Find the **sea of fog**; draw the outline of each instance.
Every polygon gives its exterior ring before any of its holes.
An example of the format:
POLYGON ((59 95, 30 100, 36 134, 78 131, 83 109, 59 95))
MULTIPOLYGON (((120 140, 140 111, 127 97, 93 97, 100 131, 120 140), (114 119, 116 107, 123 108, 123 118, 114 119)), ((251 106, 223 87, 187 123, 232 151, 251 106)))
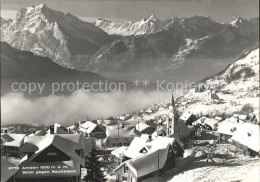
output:
POLYGON ((73 125, 77 121, 91 119, 105 118, 111 116, 118 116, 122 114, 140 110, 151 105, 165 101, 170 100, 172 94, 168 92, 160 92, 152 91, 148 92, 140 91, 118 92, 102 93, 95 93, 79 91, 74 91, 71 95, 65 96, 57 96, 53 95, 31 99, 26 97, 20 93, 11 93, 7 94, 1 98, 1 119, 2 125, 18 124, 35 124, 33 125, 43 124, 48 125, 56 122, 64 125, 65 126, 73 125))

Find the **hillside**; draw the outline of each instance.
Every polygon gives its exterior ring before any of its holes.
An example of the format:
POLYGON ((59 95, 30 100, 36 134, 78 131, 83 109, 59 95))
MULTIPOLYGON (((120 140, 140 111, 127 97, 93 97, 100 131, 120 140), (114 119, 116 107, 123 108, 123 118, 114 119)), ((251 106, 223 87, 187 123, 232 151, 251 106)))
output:
MULTIPOLYGON (((67 68, 65 68, 53 62, 53 61, 46 57, 37 56, 30 52, 23 51, 15 49, 6 43, 1 42, 1 91, 3 95, 11 90, 11 84, 14 82, 23 82, 28 83, 33 82, 46 83, 48 87, 52 82, 59 82, 59 83, 64 81, 69 82, 76 82, 76 81, 92 83, 92 82, 101 80, 105 80, 105 78, 98 75, 94 73, 85 72, 74 70, 67 68)), ((47 93, 51 92, 51 90, 46 90, 47 93)))

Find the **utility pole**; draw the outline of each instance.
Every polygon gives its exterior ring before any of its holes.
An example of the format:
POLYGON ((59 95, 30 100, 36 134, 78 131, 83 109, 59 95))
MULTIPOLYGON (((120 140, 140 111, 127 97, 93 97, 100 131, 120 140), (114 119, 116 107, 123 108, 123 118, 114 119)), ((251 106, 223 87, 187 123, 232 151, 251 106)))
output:
POLYGON ((118 122, 118 148, 119 146, 119 142, 120 144, 119 139, 119 119, 118 122))
POLYGON ((138 131, 140 131, 139 124, 139 123, 140 122, 138 118, 138 131))
POLYGON ((158 182, 159 182, 160 173, 159 172, 160 168, 159 167, 159 153, 158 155, 158 182))

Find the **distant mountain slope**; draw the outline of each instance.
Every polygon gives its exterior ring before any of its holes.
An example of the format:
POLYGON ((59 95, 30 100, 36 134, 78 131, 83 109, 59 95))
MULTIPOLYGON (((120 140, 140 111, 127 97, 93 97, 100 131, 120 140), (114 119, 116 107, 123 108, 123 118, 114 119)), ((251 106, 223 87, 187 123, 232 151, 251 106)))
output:
MULTIPOLYGON (((37 56, 30 52, 23 51, 15 49, 6 43, 1 42, 1 79, 2 93, 8 93, 11 89, 11 83, 16 82, 26 82, 24 83, 36 82, 50 84, 54 82, 59 82, 57 83, 65 82, 67 83, 72 82, 76 82, 77 80, 82 83, 85 82, 91 83, 95 81, 104 80, 106 79, 94 73, 84 72, 65 68, 53 62, 53 61, 46 57, 37 56)), ((52 90, 48 90, 49 93, 52 90)))
MULTIPOLYGON (((142 72, 145 70, 149 72, 159 72, 163 73, 168 72, 174 72, 181 67, 189 67, 190 64, 195 64, 193 60, 196 59, 227 59, 235 57, 239 54, 246 48, 255 44, 258 40, 258 28, 256 23, 246 20, 241 20, 241 24, 234 23, 232 24, 222 24, 214 22, 211 18, 198 16, 182 19, 176 18, 172 19, 163 30, 156 32, 152 34, 127 37, 115 41, 104 46, 92 55, 90 63, 94 70, 99 71, 138 71, 142 72)), ((204 63, 202 67, 206 65, 204 63)))
POLYGON ((98 19, 95 23, 96 26, 102 29, 109 34, 113 34, 125 36, 138 35, 142 35, 147 34, 154 33, 163 29, 167 23, 169 21, 163 21, 159 19, 153 15, 152 15, 147 19, 142 19, 141 21, 135 22, 127 22, 117 23, 113 22, 103 19, 98 19))
POLYGON ((206 85, 210 85, 221 89, 233 91, 237 91, 242 88, 242 89, 255 90, 259 89, 259 46, 258 48, 254 48, 241 55, 240 58, 233 63, 228 66, 227 67, 227 68, 217 74, 213 76, 200 81, 200 83, 205 83, 206 85))
POLYGON ((1 40, 7 42, 15 48, 32 52, 39 55, 47 56, 57 63, 63 66, 73 68, 78 68, 82 66, 87 67, 88 63, 87 62, 88 58, 103 45, 110 41, 111 37, 102 30, 91 23, 85 22, 70 14, 65 14, 55 10, 49 9, 44 3, 39 5, 20 9, 17 14, 16 19, 8 26, 3 26, 1 32, 1 40))

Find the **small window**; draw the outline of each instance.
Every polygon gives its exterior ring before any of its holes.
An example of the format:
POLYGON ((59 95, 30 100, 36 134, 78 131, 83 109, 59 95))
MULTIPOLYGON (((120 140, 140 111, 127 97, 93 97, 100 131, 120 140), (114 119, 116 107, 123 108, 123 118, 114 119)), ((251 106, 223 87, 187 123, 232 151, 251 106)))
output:
POLYGON ((47 153, 47 156, 57 156, 57 153, 55 152, 51 152, 47 153))
POLYGON ((124 166, 124 173, 128 173, 128 167, 126 166, 124 166))

